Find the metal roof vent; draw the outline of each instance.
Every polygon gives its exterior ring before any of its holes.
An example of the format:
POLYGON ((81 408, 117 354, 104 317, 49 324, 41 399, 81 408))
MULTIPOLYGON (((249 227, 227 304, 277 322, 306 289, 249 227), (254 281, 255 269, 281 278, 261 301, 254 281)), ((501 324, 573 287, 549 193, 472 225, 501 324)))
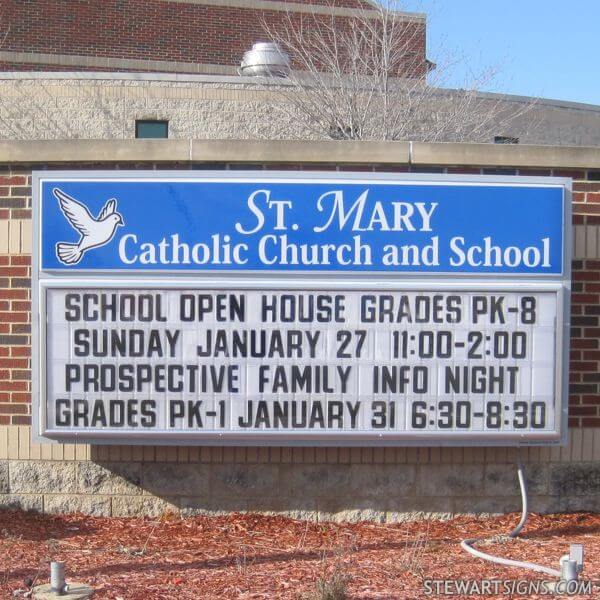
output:
POLYGON ((246 76, 279 77, 287 77, 290 71, 290 59, 288 54, 280 49, 276 43, 268 42, 260 42, 254 44, 251 50, 245 52, 241 65, 238 71, 240 75, 246 76))

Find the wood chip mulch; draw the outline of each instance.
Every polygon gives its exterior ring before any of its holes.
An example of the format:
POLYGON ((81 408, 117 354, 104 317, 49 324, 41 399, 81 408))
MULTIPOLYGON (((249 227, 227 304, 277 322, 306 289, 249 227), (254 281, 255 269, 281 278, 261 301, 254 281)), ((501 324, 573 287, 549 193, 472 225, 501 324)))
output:
MULTIPOLYGON (((485 519, 462 517, 447 521, 429 521, 400 524, 338 524, 295 521, 287 518, 236 514, 220 517, 179 518, 175 515, 164 515, 160 518, 94 518, 81 515, 55 516, 0 511, 0 598, 27 597, 28 585, 48 582, 50 560, 66 561, 67 579, 87 583, 96 589, 95 599, 293 599, 320 600, 328 597, 316 591, 336 579, 349 599, 411 599, 428 598, 423 582, 428 579, 549 579, 539 574, 497 566, 472 558, 461 550, 458 543, 464 538, 509 533, 520 517, 515 514, 485 519)), ((568 551, 570 543, 584 543, 586 556, 583 578, 600 581, 600 514, 572 514, 547 516, 531 515, 521 539, 495 542, 482 547, 486 552, 557 568, 559 558, 568 551)), ((578 598, 600 598, 600 587, 593 594, 578 598)))

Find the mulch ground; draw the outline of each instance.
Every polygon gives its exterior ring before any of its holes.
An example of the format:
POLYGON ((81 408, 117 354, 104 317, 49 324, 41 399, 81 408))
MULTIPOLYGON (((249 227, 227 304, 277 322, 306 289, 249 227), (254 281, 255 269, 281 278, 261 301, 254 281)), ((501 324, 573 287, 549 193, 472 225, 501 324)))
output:
MULTIPOLYGON (((461 517, 450 521, 383 525, 370 523, 347 524, 309 523, 278 517, 243 515, 181 519, 171 514, 158 519, 124 518, 93 518, 81 515, 57 516, 0 512, 0 598, 27 597, 25 581, 29 578, 37 584, 48 582, 49 560, 66 561, 68 580, 84 582, 96 588, 95 599, 251 599, 338 600, 316 592, 319 587, 336 581, 349 599, 428 598, 424 584, 426 579, 519 579, 542 580, 545 576, 482 562, 462 552, 458 543, 466 537, 508 533, 520 518, 516 514, 486 519, 461 517)), ((600 515, 578 514, 531 517, 521 539, 489 544, 482 548, 487 552, 557 568, 558 558, 568 552, 570 542, 584 543, 586 555, 583 577, 592 580, 600 579, 600 515)), ((600 598, 600 587, 594 593, 580 598, 600 598)), ((535 595, 512 595, 514 599, 543 597, 535 595)))

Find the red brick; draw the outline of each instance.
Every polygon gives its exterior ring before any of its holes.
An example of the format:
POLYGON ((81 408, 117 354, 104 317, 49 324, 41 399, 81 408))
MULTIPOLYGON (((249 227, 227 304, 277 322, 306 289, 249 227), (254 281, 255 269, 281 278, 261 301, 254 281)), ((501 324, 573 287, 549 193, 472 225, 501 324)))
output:
POLYGON ((480 174, 482 169, 473 167, 447 167, 447 174, 480 174))
POLYGON ((0 185, 27 185, 27 177, 21 175, 17 176, 13 175, 14 176, 0 176, 0 185))
POLYGON ((585 328, 584 331, 584 337, 587 338, 599 338, 600 336, 600 328, 585 328))
POLYGON ((573 304, 597 304, 600 300, 600 296, 595 294, 581 294, 573 293, 571 299, 573 304))
POLYGON ((575 179, 585 179, 586 175, 585 171, 578 170, 562 169, 553 169, 553 175, 557 177, 569 177, 575 179))
POLYGON ((6 404, 2 403, 4 404, 0 404, 0 414, 6 414, 10 415, 17 414, 27 414, 28 410, 28 406, 21 404, 6 404))
POLYGON ((27 368, 29 365, 29 358, 0 358, 0 368, 4 369, 21 368, 27 368))
POLYGON ((15 311, 25 311, 30 312, 31 310, 31 302, 29 301, 12 301, 11 304, 11 309, 15 311))
POLYGON ((31 279, 28 277, 11 277, 10 284, 12 288, 31 288, 31 279))
POLYGON ((600 272, 596 271, 586 270, 584 271, 576 271, 572 273, 572 281, 595 281, 600 280, 600 272))
POLYGON ((581 349, 593 349, 598 348, 599 343, 599 339, 586 339, 576 338, 571 340, 571 347, 581 349))
POLYGON ((13 370, 11 371, 12 379, 15 381, 30 381, 31 379, 31 371, 28 369, 22 369, 20 370, 13 370))
POLYGON ((31 256, 29 255, 13 255, 11 258, 11 264, 14 265, 31 265, 31 256))
POLYGON ((5 391, 28 391, 28 381, 4 381, 0 386, 1 389, 5 391))
POLYGON ((373 172, 373 166, 371 165, 340 165, 339 167, 339 171, 348 171, 369 172, 373 172))
POLYGON ((32 213, 31 209, 12 209, 11 212, 10 217, 13 219, 30 220, 32 217, 32 213))
POLYGON ((0 267, 0 277, 27 277, 29 274, 29 266, 7 266, 5 267, 0 267))
POLYGON ((308 171, 337 171, 337 165, 321 164, 311 164, 309 165, 301 165, 301 170, 308 171))
POLYGON ((25 289, 0 289, 0 299, 16 299, 27 300, 29 296, 29 291, 25 289))
POLYGON ((27 392, 13 392, 10 397, 11 401, 11 402, 20 403, 31 403, 31 393, 27 392))
POLYGON ((25 323, 29 322, 29 313, 25 312, 0 312, 0 322, 11 323, 25 323))
POLYGON ((543 169, 523 168, 519 168, 519 175, 525 176, 551 176, 553 172, 549 169, 543 169))
POLYGON ((291 171, 295 171, 300 170, 300 166, 296 164, 291 165, 287 163, 269 163, 264 165, 264 169, 267 170, 291 171))
POLYGON ((31 418, 30 416, 22 415, 16 415, 11 417, 11 424, 14 425, 31 425, 31 418))
POLYGON ((31 347, 29 346, 13 346, 15 347, 11 347, 11 351, 10 352, 12 357, 27 357, 31 356, 31 347))
MULTIPOLYGON (((406 173, 410 171, 410 169, 408 166, 394 165, 382 165, 380 166, 376 166, 375 169, 376 172, 390 173, 406 173)), ((310 166, 305 166, 304 170, 310 170, 310 166)))
POLYGON ((569 407, 569 414, 572 416, 581 416, 579 417, 588 416, 594 416, 598 415, 596 406, 581 406, 577 407, 569 407))
POLYGON ((573 182, 573 190, 580 192, 600 192, 600 182, 573 182))
POLYGON ((573 204, 573 212, 580 214, 596 215, 600 215, 600 205, 591 203, 593 204, 573 204))

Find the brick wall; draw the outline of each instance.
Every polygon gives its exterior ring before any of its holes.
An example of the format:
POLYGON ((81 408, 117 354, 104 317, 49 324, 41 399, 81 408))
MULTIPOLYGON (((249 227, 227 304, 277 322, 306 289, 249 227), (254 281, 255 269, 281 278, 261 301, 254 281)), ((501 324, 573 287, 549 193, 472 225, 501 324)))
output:
POLYGON ((30 368, 31 346, 31 327, 30 323, 31 299, 31 199, 30 175, 17 169, 0 172, 0 425, 17 425, 30 423, 31 406, 31 373, 30 368))
POLYGON ((571 426, 600 427, 600 259, 600 227, 600 171, 586 174, 576 172, 572 175, 577 179, 574 183, 574 254, 572 284, 572 315, 569 413, 571 426))
MULTIPOLYGON (((9 0, 3 3, 2 20, 2 53, 22 52, 53 56, 71 55, 120 59, 139 59, 151 61, 175 61, 184 63, 239 66, 243 54, 253 43, 265 38, 263 19, 272 30, 281 25, 286 13, 280 10, 261 10, 231 6, 209 5, 161 0, 109 0, 101 2, 86 0, 67 2, 60 0, 9 0)), ((415 69, 415 74, 421 76, 426 72, 425 51, 425 22, 408 20, 404 31, 416 58, 407 59, 415 69)), ((60 61, 49 60, 47 64, 32 64, 22 57, 17 61, 6 60, 0 67, 18 70, 55 70, 60 61)), ((355 8, 363 3, 356 0, 344 0, 334 3, 340 8, 355 8)), ((74 70, 99 70, 82 60, 74 70)), ((348 17, 335 17, 339 27, 343 27, 348 17)), ((144 70, 137 67, 129 70, 144 70)), ((302 4, 314 3, 306 0, 302 4)), ((321 1, 313 4, 327 4, 321 1)))
MULTIPOLYGON (((183 514, 220 514, 227 511, 259 511, 315 520, 357 520, 396 521, 469 512, 498 513, 519 510, 520 503, 514 465, 518 452, 512 448, 249 448, 137 446, 93 446, 69 444, 32 443, 30 427, 30 379, 31 169, 28 165, 0 165, 0 506, 50 512, 81 512, 97 515, 158 515, 166 511, 179 511, 183 514)), ((600 172, 586 170, 444 167, 428 165, 413 171, 483 174, 570 176, 574 178, 574 237, 570 419, 569 443, 563 447, 533 447, 520 450, 528 481, 532 512, 597 510, 600 487, 600 255, 600 172)), ((240 164, 105 164, 49 165, 45 168, 213 168, 237 168, 240 164)), ((380 166, 366 165, 308 165, 266 164, 263 168, 410 172, 405 164, 380 166)))
MULTIPOLYGON (((130 68, 121 68, 113 66, 109 67, 77 65, 78 66, 54 64, 49 62, 45 63, 10 62, 0 61, 0 72, 24 71, 31 72, 59 72, 72 73, 73 71, 80 72, 95 72, 118 73, 124 73, 134 71, 130 68)), ((163 68, 157 67, 156 62, 149 62, 146 66, 136 67, 135 72, 163 73, 172 73, 173 69, 168 67, 169 62, 163 68)))
MULTIPOLYGON (((600 427, 600 172, 506 168, 500 169, 431 166, 420 170, 428 172, 483 174, 497 173, 518 175, 569 176, 574 178, 573 231, 574 235, 572 305, 571 355, 570 371, 569 424, 572 428, 600 427)), ((6 165, 0 175, 0 424, 30 424, 30 349, 31 209, 30 168, 6 165)), ((303 169, 378 170, 410 171, 402 164, 395 167, 328 165, 296 165, 303 169)), ((228 168, 229 165, 214 163, 210 168, 228 168)), ((285 165, 265 165, 265 168, 285 168, 285 165)), ((157 165, 141 165, 151 169, 157 165)), ((124 169, 128 165, 113 165, 124 169)))

